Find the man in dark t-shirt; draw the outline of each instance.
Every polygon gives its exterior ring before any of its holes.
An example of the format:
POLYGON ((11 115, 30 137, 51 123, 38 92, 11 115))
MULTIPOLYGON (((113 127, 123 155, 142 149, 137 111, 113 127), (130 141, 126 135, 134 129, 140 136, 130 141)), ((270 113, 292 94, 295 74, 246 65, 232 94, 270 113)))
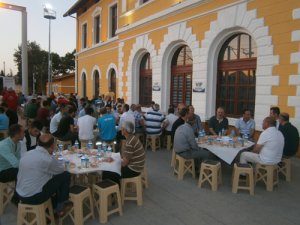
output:
POLYGON ((209 130, 210 134, 215 135, 217 135, 224 130, 224 133, 221 135, 227 135, 228 129, 228 120, 225 116, 225 113, 224 108, 220 107, 218 107, 216 114, 216 115, 211 117, 209 121, 209 130))
POLYGON ((178 112, 179 114, 179 118, 174 122, 172 127, 171 134, 172 142, 173 142, 176 129, 181 125, 184 124, 187 119, 188 113, 189 112, 188 108, 183 108, 178 112))
POLYGON ((279 131, 281 131, 284 137, 284 142, 283 156, 288 157, 294 156, 296 153, 298 149, 299 143, 299 133, 296 127, 292 125, 289 121, 289 114, 287 113, 280 113, 279 116, 279 121, 280 125, 279 127, 279 131))
POLYGON ((57 131, 57 136, 59 140, 64 141, 71 141, 72 143, 73 146, 75 142, 77 139, 78 141, 78 134, 75 130, 74 125, 74 119, 76 110, 72 107, 70 107, 66 115, 63 116, 59 123, 57 131))

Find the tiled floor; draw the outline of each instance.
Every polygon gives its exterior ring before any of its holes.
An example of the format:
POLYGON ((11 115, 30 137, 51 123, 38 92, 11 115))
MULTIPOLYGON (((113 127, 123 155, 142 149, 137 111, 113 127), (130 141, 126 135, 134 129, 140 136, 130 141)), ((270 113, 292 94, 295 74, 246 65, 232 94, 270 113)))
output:
MULTIPOLYGON (((150 187, 144 191, 144 202, 143 206, 138 206, 132 202, 125 202, 123 217, 117 214, 110 216, 107 224, 120 225, 124 224, 137 225, 202 225, 264 225, 300 225, 300 158, 293 159, 292 166, 292 182, 289 183, 281 179, 279 186, 275 188, 273 192, 267 192, 262 184, 258 184, 255 188, 255 195, 251 196, 246 192, 240 192, 237 194, 232 194, 231 189, 231 168, 223 164, 223 183, 217 192, 213 192, 206 186, 200 190, 197 186, 197 181, 190 176, 186 176, 182 181, 177 181, 170 166, 171 152, 164 150, 154 152, 147 151, 147 161, 150 187)), ((1 217, 2 225, 15 225, 17 210, 13 205, 9 204, 4 213, 1 217)), ((84 224, 89 225, 99 224, 97 213, 95 220, 89 220, 84 224)), ((72 224, 69 220, 65 224, 72 224)))

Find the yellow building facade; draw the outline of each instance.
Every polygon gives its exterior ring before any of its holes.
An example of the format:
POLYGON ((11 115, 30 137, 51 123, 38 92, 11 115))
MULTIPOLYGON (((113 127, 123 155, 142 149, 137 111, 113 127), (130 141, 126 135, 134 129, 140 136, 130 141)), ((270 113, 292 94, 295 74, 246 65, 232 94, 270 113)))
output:
POLYGON ((140 103, 147 105, 152 100, 160 104, 162 111, 166 112, 169 106, 183 102, 194 105, 196 112, 204 121, 214 115, 217 106, 224 106, 232 126, 241 114, 242 108, 250 108, 253 112, 257 130, 261 130, 262 121, 269 113, 270 106, 279 106, 281 111, 290 113, 291 121, 300 131, 300 0, 294 0, 107 0, 79 0, 63 16, 77 14, 77 45, 75 86, 79 95, 90 97, 112 91, 129 103, 140 103))
MULTIPOLYGON (((60 93, 68 94, 75 93, 75 74, 73 73, 71 74, 67 74, 53 78, 52 83, 52 89, 55 95, 57 95, 60 93)), ((48 91, 48 82, 46 85, 46 91, 48 91)))

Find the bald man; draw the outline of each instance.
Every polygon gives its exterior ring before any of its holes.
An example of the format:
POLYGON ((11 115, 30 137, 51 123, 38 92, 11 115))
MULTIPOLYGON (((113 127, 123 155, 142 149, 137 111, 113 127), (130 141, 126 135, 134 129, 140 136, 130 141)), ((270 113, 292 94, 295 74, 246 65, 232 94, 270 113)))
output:
POLYGON ((16 190, 21 201, 26 204, 34 204, 32 205, 40 204, 46 201, 55 194, 57 204, 56 209, 57 216, 63 216, 70 205, 65 203, 69 200, 70 174, 64 170, 64 163, 62 160, 58 160, 52 155, 55 145, 53 136, 50 134, 44 134, 39 137, 36 149, 26 152, 20 161, 16 190))
POLYGON ((273 165, 279 163, 282 157, 284 144, 284 138, 281 132, 277 130, 276 125, 276 120, 271 117, 266 117, 263 121, 262 128, 265 130, 261 134, 256 145, 255 144, 254 148, 252 152, 242 152, 240 159, 240 163, 244 164, 249 162, 269 165, 273 165))

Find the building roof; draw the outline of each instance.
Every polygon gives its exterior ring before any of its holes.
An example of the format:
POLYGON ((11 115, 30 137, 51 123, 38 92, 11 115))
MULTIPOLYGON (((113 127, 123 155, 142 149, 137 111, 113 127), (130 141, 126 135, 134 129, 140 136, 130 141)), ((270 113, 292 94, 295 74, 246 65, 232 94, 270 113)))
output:
POLYGON ((92 4, 95 3, 99 2, 99 0, 95 0, 91 1, 87 0, 77 0, 77 1, 66 13, 65 11, 64 17, 69 16, 77 12, 79 8, 80 9, 83 8, 83 7, 86 3, 91 2, 92 4))
POLYGON ((69 16, 75 13, 76 13, 79 8, 83 7, 83 5, 89 0, 77 0, 77 2, 65 13, 64 13, 63 17, 69 16))
POLYGON ((69 74, 64 74, 60 76, 57 76, 53 77, 53 81, 58 81, 66 79, 71 77, 75 77, 75 73, 71 73, 69 74))

